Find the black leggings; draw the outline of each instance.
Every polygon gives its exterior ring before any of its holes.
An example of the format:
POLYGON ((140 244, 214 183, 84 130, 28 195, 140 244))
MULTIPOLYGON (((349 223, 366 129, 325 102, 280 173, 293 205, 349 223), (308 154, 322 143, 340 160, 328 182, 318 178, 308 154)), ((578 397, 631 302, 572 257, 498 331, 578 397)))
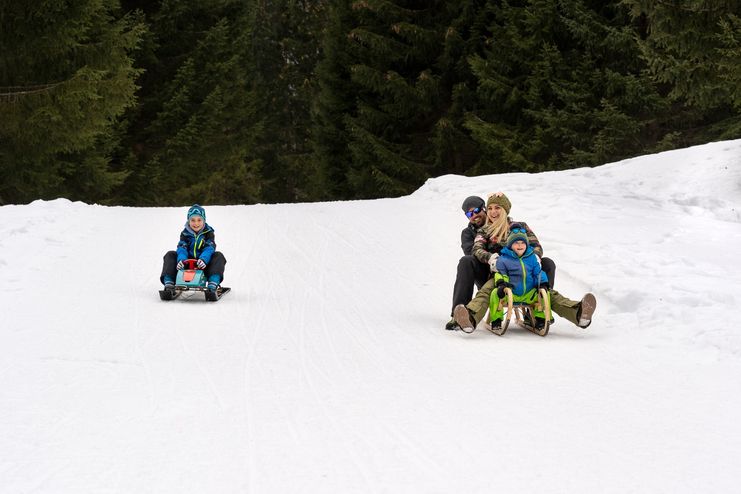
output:
MULTIPOLYGON (((207 265, 205 270, 206 278, 209 279, 213 275, 219 275, 220 279, 219 284, 222 280, 223 282, 226 260, 222 253, 217 251, 212 255, 211 259, 207 265)), ((177 255, 176 251, 168 251, 163 258, 163 266, 160 279, 161 283, 164 283, 164 277, 167 275, 170 279, 175 280, 177 275, 177 255)))

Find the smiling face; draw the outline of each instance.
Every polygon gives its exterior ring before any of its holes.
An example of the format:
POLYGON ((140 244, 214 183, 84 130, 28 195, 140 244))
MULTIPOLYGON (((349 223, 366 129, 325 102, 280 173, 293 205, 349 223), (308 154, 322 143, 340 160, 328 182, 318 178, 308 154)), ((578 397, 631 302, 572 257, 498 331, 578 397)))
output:
POLYGON ((204 224, 203 218, 202 217, 197 215, 194 215, 190 217, 189 221, 189 225, 192 230, 197 233, 198 232, 203 228, 204 224))
POLYGON ((527 244, 522 240, 517 240, 512 244, 511 249, 513 251, 520 257, 524 254, 527 248, 527 244))
POLYGON ((506 211, 500 205, 496 204, 490 204, 487 208, 487 215, 489 222, 494 223, 503 215, 506 215, 506 211))
POLYGON ((477 227, 480 227, 484 225, 486 217, 486 214, 483 208, 470 208, 466 214, 467 218, 471 214, 469 218, 469 222, 477 227), (474 211, 478 210, 478 212, 474 211))

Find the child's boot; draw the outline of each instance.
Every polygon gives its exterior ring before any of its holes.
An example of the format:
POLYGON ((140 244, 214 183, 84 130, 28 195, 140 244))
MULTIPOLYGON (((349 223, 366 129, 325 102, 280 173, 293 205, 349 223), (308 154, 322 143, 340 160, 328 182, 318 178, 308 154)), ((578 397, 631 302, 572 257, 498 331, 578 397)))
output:
POLYGON ((218 275, 213 275, 209 277, 207 288, 207 289, 212 292, 216 291, 219 285, 220 280, 220 276, 218 275))
POLYGON ((501 329, 502 325, 502 320, 503 319, 499 318, 492 321, 491 322, 491 329, 493 330, 497 330, 501 329))
POLYGON ((175 287, 174 282, 171 277, 165 276, 163 280, 164 288, 164 290, 173 291, 175 290, 175 287))

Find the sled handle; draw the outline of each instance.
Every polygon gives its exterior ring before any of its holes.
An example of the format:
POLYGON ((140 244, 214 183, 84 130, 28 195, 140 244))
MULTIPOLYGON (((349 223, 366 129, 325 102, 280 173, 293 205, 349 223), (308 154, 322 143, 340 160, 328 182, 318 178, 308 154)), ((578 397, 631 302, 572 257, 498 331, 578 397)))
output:
POLYGON ((189 270, 193 270, 197 269, 196 265, 197 263, 197 259, 185 259, 187 260, 183 260, 184 269, 189 270))

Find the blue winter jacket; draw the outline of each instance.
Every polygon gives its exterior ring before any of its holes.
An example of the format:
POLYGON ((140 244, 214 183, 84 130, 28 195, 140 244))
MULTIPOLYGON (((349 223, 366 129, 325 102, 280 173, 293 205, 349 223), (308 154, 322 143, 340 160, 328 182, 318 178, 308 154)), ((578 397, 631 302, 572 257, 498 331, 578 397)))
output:
POLYGON ((510 248, 504 247, 501 251, 496 263, 495 281, 501 279, 513 285, 512 291, 514 295, 523 295, 540 284, 544 284, 548 283, 548 278, 545 272, 541 268, 534 251, 529 245, 522 257, 518 257, 510 248))
POLYGON ((215 236, 214 230, 206 223, 199 233, 195 233, 191 228, 187 222, 184 229, 180 235, 180 240, 177 247, 177 258, 179 262, 186 259, 202 259, 207 265, 216 249, 215 236))

